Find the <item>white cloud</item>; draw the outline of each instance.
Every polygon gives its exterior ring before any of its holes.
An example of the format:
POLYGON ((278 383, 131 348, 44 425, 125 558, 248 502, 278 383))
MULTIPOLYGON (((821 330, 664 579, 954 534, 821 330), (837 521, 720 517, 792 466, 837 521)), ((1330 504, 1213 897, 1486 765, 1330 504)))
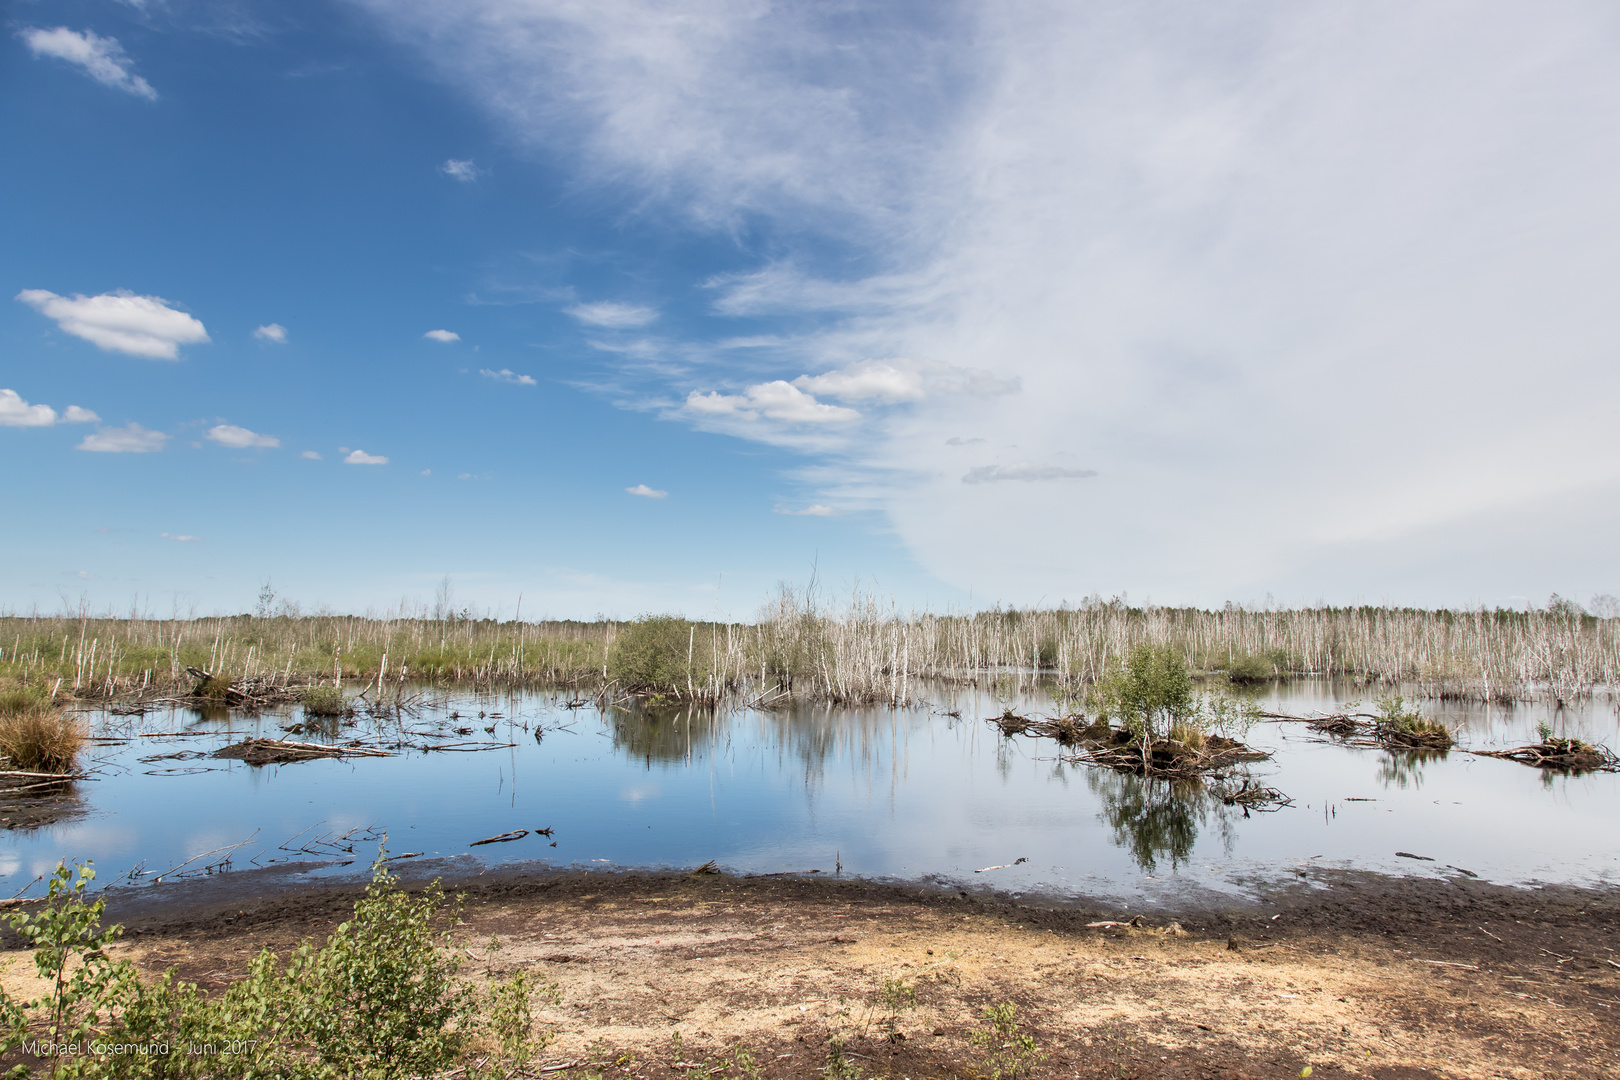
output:
POLYGON ((1018 378, 999 378, 987 371, 961 368, 937 362, 918 362, 905 359, 865 360, 815 376, 799 376, 792 383, 808 392, 845 401, 896 404, 920 401, 927 397, 942 394, 968 394, 985 397, 1018 392, 1020 385, 1018 378))
POLYGON ((120 428, 103 428, 85 437, 77 448, 84 451, 114 453, 145 453, 161 451, 170 437, 166 434, 146 429, 133 421, 120 428))
POLYGON ((638 328, 648 325, 658 318, 658 311, 648 307, 612 302, 579 303, 564 310, 585 325, 614 329, 638 328))
POLYGON ((198 536, 183 534, 171 534, 163 531, 160 536, 171 541, 178 542, 198 542, 202 539, 198 536))
POLYGON ((520 385, 533 386, 538 384, 532 376, 517 374, 508 369, 502 369, 498 371, 487 369, 480 369, 480 374, 485 377, 496 381, 520 385))
POLYGON ((158 94, 145 79, 133 73, 123 49, 116 39, 99 36, 90 31, 76 32, 62 26, 51 29, 29 28, 19 33, 35 56, 49 56, 77 65, 98 82, 148 100, 155 100, 158 94))
POLYGON ((247 448, 275 448, 280 446, 280 440, 273 436, 259 434, 245 428, 233 425, 221 424, 213 427, 206 434, 207 439, 228 447, 240 449, 247 448))
POLYGON ((0 426, 33 427, 51 427, 57 422, 57 415, 54 409, 44 404, 30 405, 12 389, 0 389, 0 426))
POLYGON ((632 495, 654 499, 663 499, 667 497, 668 491, 654 489, 644 484, 638 484, 632 487, 625 488, 626 492, 632 495))
POLYGON ((823 517, 836 516, 836 511, 831 507, 819 504, 813 504, 804 508, 795 510, 779 506, 772 511, 777 514, 793 516, 814 516, 823 517))
POLYGON ((440 172, 445 175, 460 182, 469 183, 476 181, 480 171, 472 160, 448 159, 440 167, 440 172))
POLYGON ((64 423, 100 423, 100 417, 94 411, 75 405, 70 405, 63 413, 61 418, 64 423))
POLYGON ((347 453, 344 463, 354 465, 386 465, 389 461, 389 457, 368 454, 361 450, 356 449, 347 453))
POLYGON ((15 298, 56 321, 62 331, 89 341, 102 349, 153 359, 177 359, 179 345, 202 343, 210 340, 202 323, 192 316, 169 306, 169 302, 159 297, 137 295, 125 289, 93 296, 75 294, 70 299, 42 289, 24 289, 15 298))
POLYGON ((954 436, 945 440, 945 445, 955 447, 967 446, 981 444, 985 443, 987 440, 981 437, 970 437, 966 438, 958 436, 954 436))
POLYGON ((300 456, 304 459, 311 460, 322 460, 322 455, 315 451, 311 450, 306 450, 301 452, 300 456))
POLYGON ((783 379, 749 386, 742 394, 731 394, 690 392, 679 413, 698 421, 723 421, 754 425, 767 421, 791 425, 846 424, 861 417, 855 409, 818 402, 814 396, 783 379))
MULTIPOLYGON (((1181 601, 1264 595, 1461 603, 1482 595, 1611 589, 1613 557, 1568 549, 1567 536, 1476 526, 1573 509, 1592 536, 1613 535, 1620 466, 1611 448, 1620 311, 1610 294, 1620 242, 1620 117, 1613 6, 1600 0, 1442 5, 1300 3, 881 5, 855 29, 842 5, 548 0, 361 0, 521 140, 578 167, 578 180, 655 221, 678 216, 729 240, 744 222, 772 260, 710 279, 715 314, 754 319, 735 334, 793 337, 707 369, 714 385, 751 386, 783 373, 810 403, 859 403, 862 424, 773 419, 749 392, 691 395, 669 413, 714 431, 786 443, 788 430, 839 434, 793 441, 830 492, 857 487, 928 573, 977 594, 1032 598, 1122 591, 1181 601), (1044 485, 1001 465, 975 483, 939 462, 942 440, 963 429, 989 433, 1036 470, 1096 466, 1108 483, 1044 485), (895 357, 1017 381, 1020 394, 937 393, 895 357), (1468 559, 1435 556, 1451 541, 1468 559)), ((678 372, 640 401, 696 385, 678 372)))
POLYGON ((288 337, 286 328, 276 323, 259 326, 252 335, 258 339, 280 344, 286 343, 288 337))
POLYGON ((460 340, 460 335, 454 332, 442 329, 436 329, 426 332, 422 337, 444 343, 448 343, 455 342, 460 340))
POLYGON ((1054 466, 1039 466, 1029 463, 1018 463, 1005 466, 994 465, 978 467, 969 470, 962 478, 962 483, 971 484, 1007 481, 1046 481, 1064 479, 1091 478, 1097 475, 1095 470, 1070 468, 1054 466))

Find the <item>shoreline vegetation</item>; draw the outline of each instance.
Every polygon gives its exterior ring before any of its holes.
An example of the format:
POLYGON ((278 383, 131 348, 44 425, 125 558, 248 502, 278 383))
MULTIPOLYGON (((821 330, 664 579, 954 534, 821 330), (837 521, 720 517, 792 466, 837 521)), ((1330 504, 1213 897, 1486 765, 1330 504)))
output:
POLYGON ((0 687, 27 688, 49 699, 139 705, 172 697, 244 709, 306 699, 317 713, 340 709, 330 691, 395 695, 408 682, 481 690, 546 688, 592 698, 777 706, 800 700, 833 704, 906 703, 925 680, 965 685, 1046 684, 1073 695, 1104 684, 1144 645, 1179 657, 1194 677, 1240 685, 1304 675, 1348 678, 1367 686, 1400 687, 1418 697, 1500 703, 1546 700, 1562 703, 1620 689, 1620 618, 1599 618, 1560 598, 1537 610, 1432 610, 1380 607, 1274 610, 1132 607, 1117 599, 1042 610, 992 609, 970 614, 907 612, 862 592, 840 606, 785 586, 748 622, 694 621, 671 615, 624 621, 518 621, 402 605, 395 613, 362 616, 287 612, 172 619, 78 615, 0 615, 0 687))

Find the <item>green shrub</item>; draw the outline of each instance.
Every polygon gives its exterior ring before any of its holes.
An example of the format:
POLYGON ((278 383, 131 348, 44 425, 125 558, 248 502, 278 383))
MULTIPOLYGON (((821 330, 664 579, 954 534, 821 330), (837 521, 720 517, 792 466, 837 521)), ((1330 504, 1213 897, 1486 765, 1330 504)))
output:
POLYGON ((623 628, 612 642, 609 657, 609 670, 612 676, 632 690, 685 693, 689 685, 704 682, 708 673, 696 671, 694 624, 676 616, 649 616, 641 618, 623 628))
POLYGON ((977 1071, 991 1080, 1020 1080, 1030 1075, 1047 1056, 1040 1051, 1033 1036, 1018 1030, 1016 1005, 1010 1001, 999 1005, 985 1006, 983 1010, 984 1027, 970 1036, 971 1045, 985 1053, 977 1071))
POLYGON ((345 698, 341 690, 335 687, 318 686, 306 689, 301 696, 301 701, 305 715, 319 717, 336 717, 346 715, 348 711, 345 698))
POLYGON ((1136 738, 1155 739, 1167 734, 1174 725, 1189 723, 1197 707, 1192 679, 1184 657, 1174 649, 1143 644, 1137 647, 1121 668, 1100 682, 1095 690, 1095 703, 1102 717, 1119 720, 1122 726, 1136 738))

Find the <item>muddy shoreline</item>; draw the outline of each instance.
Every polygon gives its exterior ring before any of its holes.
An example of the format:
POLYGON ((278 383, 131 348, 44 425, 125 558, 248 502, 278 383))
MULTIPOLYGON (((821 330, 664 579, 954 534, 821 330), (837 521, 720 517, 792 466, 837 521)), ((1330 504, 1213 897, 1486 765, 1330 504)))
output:
MULTIPOLYGON (((410 884, 436 876, 464 896, 470 975, 526 968, 559 985, 563 1003, 538 1017, 556 1036, 544 1064, 659 1080, 746 1046, 768 1077, 813 1076, 825 1065, 829 1039, 839 1037, 866 1076, 972 1076, 983 1006, 1011 1000, 1046 1055, 1036 1077, 1295 1077, 1308 1064, 1316 1076, 1610 1076, 1620 1069, 1620 888, 1503 887, 1461 877, 1396 877, 1336 870, 1253 887, 1250 899, 1188 894, 1153 903, 1031 897, 889 882, 642 872, 487 870, 465 859, 398 867, 410 884), (884 979, 914 986, 917 1005, 896 1010, 881 1002, 884 979)), ((128 927, 120 948, 154 974, 172 965, 208 989, 226 986, 261 946, 281 950, 326 933, 349 913, 359 889, 353 882, 298 885, 283 870, 108 893, 108 916, 128 927)))

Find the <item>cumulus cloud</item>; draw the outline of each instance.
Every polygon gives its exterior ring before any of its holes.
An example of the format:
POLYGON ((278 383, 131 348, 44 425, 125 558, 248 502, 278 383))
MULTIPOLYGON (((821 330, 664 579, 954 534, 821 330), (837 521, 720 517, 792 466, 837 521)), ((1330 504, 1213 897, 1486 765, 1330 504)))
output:
POLYGON ((971 484, 1011 481, 1046 481, 1064 479, 1092 478, 1097 475, 1095 470, 1070 468, 1055 466, 1040 466, 1029 463, 1018 463, 1005 466, 991 465, 970 469, 962 478, 962 483, 971 484))
POLYGON ((61 418, 64 423, 100 423, 100 417, 94 411, 75 405, 70 405, 63 413, 61 418))
POLYGON ((648 325, 658 318, 658 313, 654 308, 614 302, 579 303, 564 310, 585 325, 610 329, 638 328, 648 325))
POLYGON ((300 453, 301 458, 309 460, 322 460, 322 455, 316 451, 310 450, 305 450, 300 453))
POLYGON ((754 425, 767 421, 792 425, 846 424, 860 418, 860 413, 850 408, 818 402, 814 396, 783 379, 749 386, 742 394, 691 391, 678 412, 697 421, 723 421, 754 425))
POLYGON ((286 328, 275 322, 258 327, 254 332, 253 336, 258 339, 275 343, 282 344, 287 343, 287 332, 286 328))
POLYGON ((440 167, 440 173, 460 182, 469 183, 476 181, 480 171, 471 160, 448 159, 440 167))
POLYGON ((134 73, 120 43, 114 38, 99 36, 88 30, 80 32, 61 27, 49 29, 32 28, 21 31, 20 35, 34 55, 57 58, 77 66, 97 82, 147 100, 156 100, 157 93, 146 80, 134 73))
POLYGON ((65 297, 43 289, 24 289, 14 297, 54 320, 62 331, 89 341, 102 349, 152 359, 177 359, 179 345, 203 343, 210 340, 203 324, 191 315, 173 308, 168 301, 156 296, 144 296, 125 290, 91 296, 81 294, 65 297))
POLYGON ((273 436, 259 434, 242 427, 226 424, 213 426, 207 433, 205 438, 225 446, 238 449, 251 448, 275 448, 280 446, 280 440, 273 436))
POLYGON ((514 373, 509 369, 503 369, 496 371, 488 369, 480 369, 480 374, 485 377, 496 381, 519 385, 532 386, 537 385, 536 381, 532 376, 514 373))
POLYGON ((386 465, 389 461, 389 457, 368 454, 358 448, 347 453, 344 463, 354 465, 386 465))
POLYGON ((459 334, 448 330, 440 329, 427 331, 423 336, 424 338, 444 343, 449 343, 461 340, 459 334))
POLYGON ((77 448, 84 451, 113 453, 147 453, 161 451, 170 437, 166 434, 146 429, 133 421, 120 428, 103 428, 84 438, 77 448))
POLYGON ((52 427, 57 421, 57 415, 54 409, 44 404, 30 405, 17 393, 10 389, 0 389, 0 425, 22 427, 52 427))
POLYGON ((800 509, 794 509, 778 506, 772 511, 777 514, 793 516, 810 516, 827 517, 836 515, 836 511, 831 507, 819 504, 814 504, 800 509))
POLYGON ((654 499, 663 499, 667 497, 668 491, 656 489, 644 484, 638 484, 632 487, 625 488, 626 492, 632 495, 654 499))

